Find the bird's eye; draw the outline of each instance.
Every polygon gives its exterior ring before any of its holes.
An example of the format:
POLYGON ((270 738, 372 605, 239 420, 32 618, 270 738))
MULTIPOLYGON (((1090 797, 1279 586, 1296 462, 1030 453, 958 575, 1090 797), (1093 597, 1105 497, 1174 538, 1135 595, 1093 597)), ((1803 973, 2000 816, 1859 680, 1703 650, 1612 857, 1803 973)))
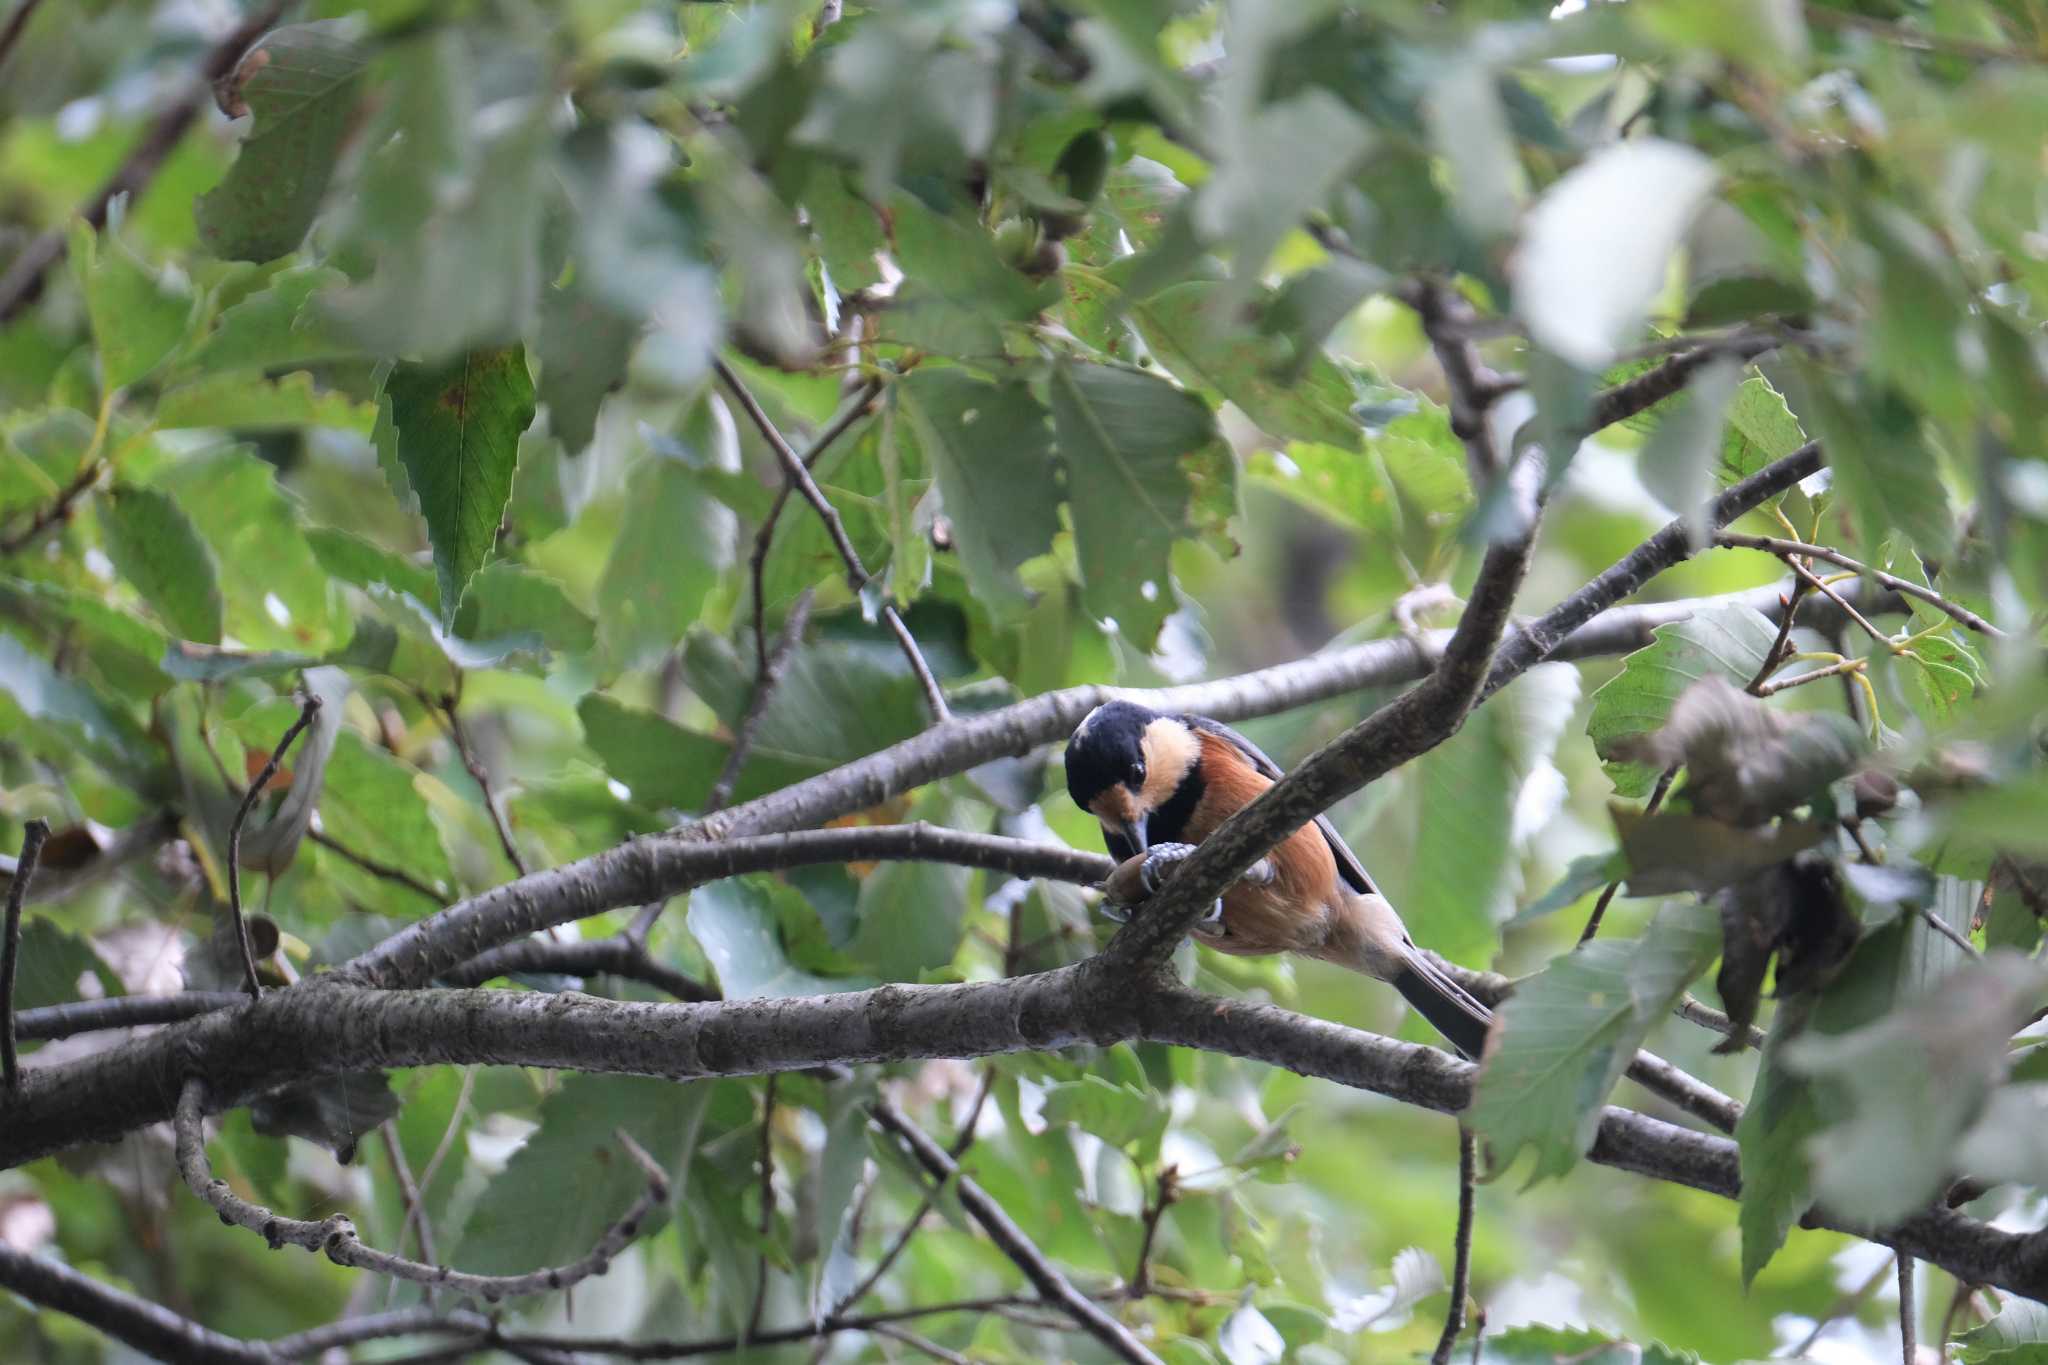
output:
POLYGON ((1142 786, 1146 775, 1146 770, 1142 761, 1131 765, 1127 771, 1127 784, 1134 788, 1142 786))

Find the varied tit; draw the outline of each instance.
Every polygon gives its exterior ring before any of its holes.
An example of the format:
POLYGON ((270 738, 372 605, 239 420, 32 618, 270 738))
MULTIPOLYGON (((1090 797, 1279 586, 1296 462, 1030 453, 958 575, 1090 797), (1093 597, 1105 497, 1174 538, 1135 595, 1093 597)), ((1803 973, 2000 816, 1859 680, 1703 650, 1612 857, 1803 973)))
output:
MULTIPOLYGON (((1180 859, 1283 775, 1277 765, 1249 741, 1218 722, 1197 716, 1161 714, 1132 703, 1116 700, 1094 709, 1075 731, 1064 754, 1068 789, 1075 803, 1099 819, 1108 851, 1122 864, 1108 885, 1128 896, 1133 881, 1148 895, 1180 859)), ((1394 985, 1414 1008, 1465 1055, 1476 1059, 1484 1048, 1491 1013, 1420 953, 1396 914, 1326 816, 1296 831, 1244 875, 1193 930, 1199 942, 1225 953, 1255 955, 1292 951, 1350 968, 1394 985)))

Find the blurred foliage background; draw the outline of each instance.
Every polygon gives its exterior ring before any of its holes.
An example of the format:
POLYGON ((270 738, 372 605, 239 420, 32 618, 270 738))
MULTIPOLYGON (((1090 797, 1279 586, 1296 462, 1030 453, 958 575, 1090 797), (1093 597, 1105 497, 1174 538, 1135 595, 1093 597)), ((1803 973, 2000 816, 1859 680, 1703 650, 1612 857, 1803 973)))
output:
MULTIPOLYGON (((1744 1134, 1745 1207, 1577 1163, 1587 1115, 1637 1041, 1741 1098, 1760 1065, 1659 1009, 1612 1020, 1566 975, 1542 999, 1577 1034, 1562 1058, 1496 1057, 1478 1111, 1499 1156, 1537 1153, 1480 1190, 1472 1276, 1489 1360, 1756 1359, 1802 1343, 1816 1360, 1896 1357, 1884 1250, 1787 1226, 1820 1185, 1836 1210, 1896 1218, 1969 1169, 2001 1182, 1971 1212, 2041 1226, 2038 1066, 2009 1039, 2045 995, 2035 953, 2048 847, 2039 635, 2048 577, 2042 318, 2048 254, 2048 13, 2030 0, 1630 0, 1626 3, 1045 0, 692 4, 305 0, 215 89, 198 74, 260 6, 210 0, 27 3, 0 85, 0 849, 40 815, 59 829, 26 931, 19 1004, 234 984, 220 936, 227 817, 311 687, 329 702, 243 844, 244 885, 274 931, 273 985, 344 959, 438 906, 702 810, 751 695, 759 644, 808 593, 812 614, 737 785, 742 800, 908 737, 929 723, 923 693, 880 616, 899 610, 958 712, 1072 684, 1213 678, 1400 631, 1397 603, 1445 625, 1485 543, 1518 515, 1450 428, 1445 384, 1402 282, 1455 278, 1486 362, 1519 381, 1496 411, 1550 449, 1550 502, 1523 609, 1546 607, 1716 488, 1818 437, 1829 466, 1744 529, 1833 546, 1964 604, 2004 629, 1996 641, 1917 599, 1875 639, 1793 637, 1810 666, 1862 661, 1771 703, 1779 716, 1848 714, 1848 736, 1768 818, 1806 810, 1855 954, 1798 996, 1822 1034, 1808 1064, 1764 1063, 1798 1117, 1744 1134), (722 355, 796 448, 853 413, 813 470, 872 578, 857 590, 810 507, 777 507, 778 458, 711 373, 722 355), (1698 343, 1723 348, 1678 397, 1579 443, 1591 394, 1698 343), (1907 789, 1860 824, 1886 875, 1832 821, 1865 763, 1907 789), (94 229, 78 217, 135 148, 164 151, 94 229), (1928 915, 2002 958, 1980 965, 1923 927, 1928 915), (1944 1025, 1984 1009, 2013 1026, 1958 1041, 1944 1025), (1972 971, 2014 971, 1995 1011, 1972 971)), ((634 1192, 590 1154, 621 1123, 674 1166, 670 1221, 573 1295, 510 1308, 508 1321, 597 1335, 694 1337, 807 1320, 859 1288, 866 1310, 1013 1294, 1018 1276, 944 1194, 881 1279, 860 1283, 924 1197, 895 1147, 865 1132, 857 1097, 884 1084, 942 1135, 973 1121, 968 1167, 1045 1251, 1090 1285, 1131 1277, 1164 1179, 1146 1296, 1122 1308, 1174 1364, 1408 1359, 1435 1343, 1457 1191, 1454 1125, 1375 1097, 1216 1055, 1128 1048, 917 1067, 833 1088, 803 1077, 687 1085, 473 1067, 394 1074, 381 1091, 227 1115, 213 1160, 249 1196, 303 1217, 350 1210, 376 1245, 419 1247, 400 1188, 415 1179, 443 1260, 503 1272, 574 1259, 634 1192)), ((1771 631, 1748 607, 1631 660, 1542 667, 1475 715, 1460 736, 1335 812, 1426 947, 1507 973, 1631 971, 1627 952, 1685 949, 1665 1004, 1714 961, 1732 884, 1782 865, 1684 856, 1694 829, 1616 862, 1611 799, 1645 797, 1655 771, 1628 760, 1692 676, 1751 681, 1771 631), (1672 861, 1674 897, 1622 896, 1606 918, 1607 959, 1569 953, 1602 882, 1672 861)), ((670 905, 649 942, 657 960, 732 997, 977 978, 1077 961, 1105 931, 1076 889, 894 864, 739 878, 670 905)), ((0 1234, 236 1335, 271 1336, 418 1297, 225 1227, 176 1184, 165 1133, 147 1132, 0 1175, 0 1234)), ((868 815, 1100 844, 1043 755, 980 767, 868 815)), ((1419 1039, 1387 993, 1319 965, 1187 955, 1200 984, 1419 1039)), ((972 1359, 1097 1358, 1096 1342, 1009 1310, 931 1316, 916 1331, 972 1359)), ((118 1358, 90 1327, 15 1299, 0 1305, 10 1359, 118 1358)), ((1660 576, 1652 597, 1726 594, 1783 578, 1771 554, 1719 549, 1660 576)), ((1360 694, 1243 726, 1285 765, 1385 698, 1360 694)), ((1977 1327, 1998 1304, 1926 1272, 1922 1340, 1977 1327)), ((526 976, 507 987, 665 998, 634 981, 526 976)), ((844 1333, 819 1347, 834 1359, 912 1354, 900 1339, 844 1333)), ((30 1064, 107 1045, 91 1034, 29 1051, 30 1064)), ((1971 1359, 2042 1347, 1979 1332, 1971 1359)), ((1618 1101, 1680 1117, 1624 1081, 1618 1101)))

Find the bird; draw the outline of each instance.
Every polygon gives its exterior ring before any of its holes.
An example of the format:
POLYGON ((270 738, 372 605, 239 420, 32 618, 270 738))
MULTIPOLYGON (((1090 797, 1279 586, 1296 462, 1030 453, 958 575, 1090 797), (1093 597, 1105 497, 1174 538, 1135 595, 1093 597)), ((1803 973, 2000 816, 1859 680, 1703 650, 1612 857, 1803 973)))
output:
MULTIPOLYGON (((1065 748, 1065 777, 1073 801, 1099 821, 1107 850, 1120 866, 1104 886, 1114 895, 1134 901, 1152 893, 1181 858, 1282 777, 1282 770, 1252 742, 1222 723, 1194 714, 1164 714, 1123 699, 1096 706, 1078 725, 1065 748)), ((1483 1053, 1492 1014, 1419 950, 1398 915, 1326 816, 1293 833, 1244 874, 1192 930, 1198 942, 1224 953, 1246 956, 1293 952, 1348 968, 1389 983, 1465 1057, 1476 1060, 1483 1053)))

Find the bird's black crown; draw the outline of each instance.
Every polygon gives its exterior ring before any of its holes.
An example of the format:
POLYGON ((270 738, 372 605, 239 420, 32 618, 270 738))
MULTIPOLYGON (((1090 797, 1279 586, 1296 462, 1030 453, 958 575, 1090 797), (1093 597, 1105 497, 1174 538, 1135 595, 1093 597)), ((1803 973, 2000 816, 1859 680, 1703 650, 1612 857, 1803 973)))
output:
POLYGON ((1064 758, 1068 791, 1076 804, 1086 810, 1093 799, 1119 782, 1135 790, 1144 784, 1145 758, 1142 741, 1146 728, 1159 714, 1145 707, 1125 701, 1111 701, 1091 712, 1076 730, 1067 747, 1064 758))

